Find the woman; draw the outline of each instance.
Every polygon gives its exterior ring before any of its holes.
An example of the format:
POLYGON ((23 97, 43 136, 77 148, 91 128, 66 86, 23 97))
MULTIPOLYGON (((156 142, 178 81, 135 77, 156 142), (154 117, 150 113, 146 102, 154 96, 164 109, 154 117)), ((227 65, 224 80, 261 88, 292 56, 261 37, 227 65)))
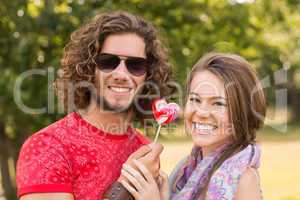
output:
POLYGON ((212 53, 206 55, 197 62, 190 73, 187 82, 187 99, 184 113, 186 129, 192 136, 194 146, 189 157, 177 165, 170 178, 170 192, 166 189, 165 178, 158 186, 145 167, 140 163, 135 161, 137 170, 127 165, 123 166, 122 175, 126 177, 130 184, 123 182, 124 187, 138 200, 158 199, 187 200, 202 199, 217 200, 221 199, 248 200, 261 199, 261 192, 257 170, 260 160, 260 150, 255 141, 257 130, 262 126, 266 111, 266 103, 263 89, 255 72, 247 61, 239 56, 230 54, 212 53))

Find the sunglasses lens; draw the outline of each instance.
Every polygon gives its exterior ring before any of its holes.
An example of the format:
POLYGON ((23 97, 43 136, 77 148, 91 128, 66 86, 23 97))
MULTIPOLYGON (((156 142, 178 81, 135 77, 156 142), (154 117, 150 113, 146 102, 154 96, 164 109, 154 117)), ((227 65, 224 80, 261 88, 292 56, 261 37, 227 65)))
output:
POLYGON ((129 72, 136 76, 140 76, 145 74, 147 70, 147 63, 146 59, 142 58, 128 58, 126 61, 127 68, 129 72))
POLYGON ((101 70, 105 72, 110 72, 114 70, 119 64, 120 63, 120 59, 119 57, 115 55, 105 54, 100 54, 98 58, 97 63, 100 69, 101 70))
MULTIPOLYGON (((121 60, 118 55, 116 55, 103 53, 99 55, 96 61, 98 66, 101 71, 107 72, 111 72, 117 68, 121 61, 121 60)), ((127 68, 130 73, 136 76, 141 76, 145 74, 147 70, 147 61, 145 58, 133 57, 127 57, 127 59, 125 59, 125 63, 127 68)))

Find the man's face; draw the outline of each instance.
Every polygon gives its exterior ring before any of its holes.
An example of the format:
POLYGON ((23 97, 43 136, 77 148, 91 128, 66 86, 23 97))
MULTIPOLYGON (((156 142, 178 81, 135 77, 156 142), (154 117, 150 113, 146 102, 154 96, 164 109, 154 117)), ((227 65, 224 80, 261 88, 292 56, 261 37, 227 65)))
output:
MULTIPOLYGON (((114 111, 118 112, 125 111, 129 108, 133 101, 135 96, 140 89, 144 82, 146 77, 146 73, 142 75, 138 76, 133 74, 129 72, 123 59, 119 64, 114 70, 109 72, 100 70, 99 68, 96 68, 96 82, 98 89, 98 95, 96 99, 97 103, 103 110, 110 111, 114 111)), ((146 58, 145 48, 145 44, 143 38, 133 33, 125 33, 123 34, 117 34, 108 36, 105 40, 102 47, 101 53, 112 54, 127 57, 127 56, 134 57, 146 58)))

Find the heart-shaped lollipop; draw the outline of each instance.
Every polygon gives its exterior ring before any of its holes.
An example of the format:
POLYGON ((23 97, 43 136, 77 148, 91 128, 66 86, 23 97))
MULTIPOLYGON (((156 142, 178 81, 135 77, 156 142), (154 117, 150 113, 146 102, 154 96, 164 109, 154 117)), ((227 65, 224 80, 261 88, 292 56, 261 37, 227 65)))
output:
POLYGON ((153 114, 158 124, 167 124, 176 119, 180 110, 180 107, 175 103, 167 103, 166 100, 162 99, 158 99, 153 102, 152 107, 153 114))
POLYGON ((157 99, 159 100, 155 100, 152 105, 152 109, 154 117, 159 125, 154 142, 156 142, 157 139, 160 131, 161 125, 167 124, 171 122, 177 118, 179 114, 180 108, 178 104, 174 103, 167 103, 166 100, 162 99, 157 99))

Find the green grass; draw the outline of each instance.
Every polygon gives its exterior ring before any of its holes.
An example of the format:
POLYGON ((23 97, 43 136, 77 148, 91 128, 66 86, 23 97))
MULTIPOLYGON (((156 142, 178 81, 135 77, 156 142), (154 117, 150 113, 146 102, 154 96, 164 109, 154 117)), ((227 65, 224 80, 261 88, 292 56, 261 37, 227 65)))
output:
MULTIPOLYGON (((300 200, 300 155, 300 126, 296 126, 292 127, 289 127, 287 133, 281 133, 271 128, 267 127, 258 133, 258 141, 262 148, 262 157, 260 171, 261 181, 264 197, 264 199, 271 200, 300 200)), ((191 138, 178 133, 173 133, 167 134, 165 130, 160 138, 160 141, 165 147, 161 157, 162 169, 169 173, 179 160, 189 153, 192 146, 191 138)))

